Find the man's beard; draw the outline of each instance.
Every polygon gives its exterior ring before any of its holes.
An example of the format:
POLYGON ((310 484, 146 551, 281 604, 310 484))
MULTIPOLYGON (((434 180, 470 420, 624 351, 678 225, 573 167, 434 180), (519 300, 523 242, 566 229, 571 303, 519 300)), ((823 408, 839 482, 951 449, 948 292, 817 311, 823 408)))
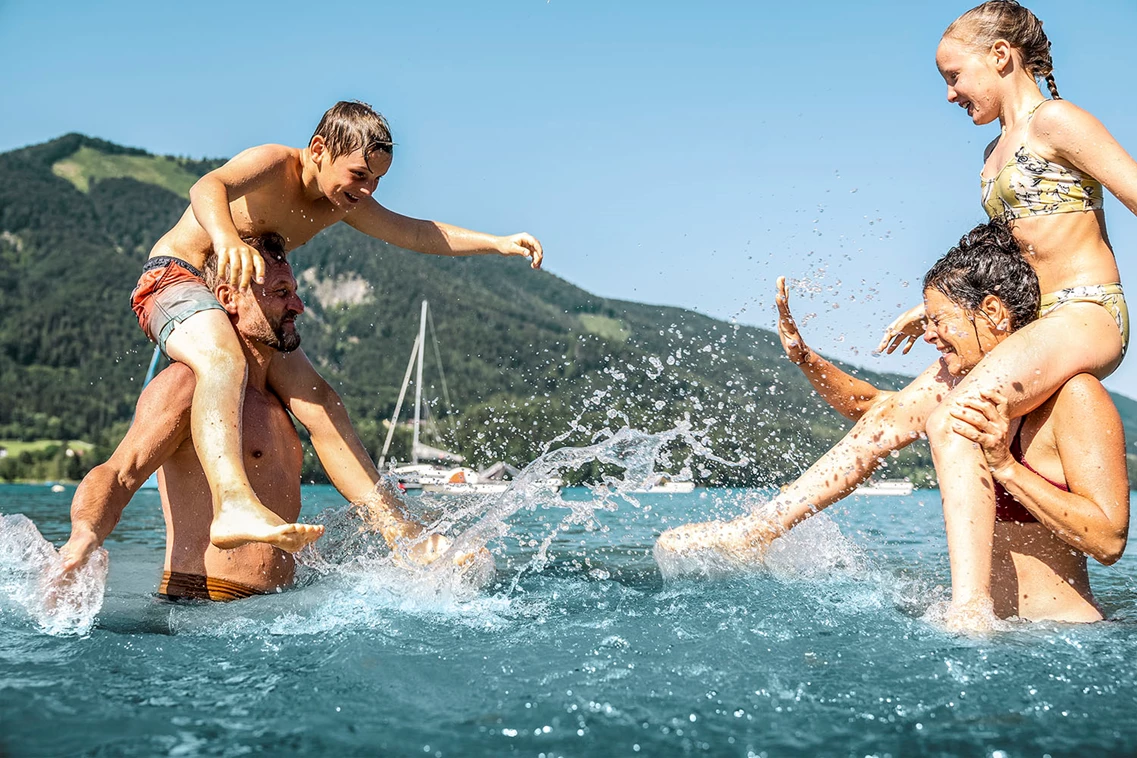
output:
POLYGON ((289 353, 295 351, 300 345, 301 341, 301 337, 293 322, 280 322, 272 328, 272 338, 263 340, 264 344, 282 353, 289 353), (285 331, 286 324, 292 323, 293 328, 289 331, 285 331))

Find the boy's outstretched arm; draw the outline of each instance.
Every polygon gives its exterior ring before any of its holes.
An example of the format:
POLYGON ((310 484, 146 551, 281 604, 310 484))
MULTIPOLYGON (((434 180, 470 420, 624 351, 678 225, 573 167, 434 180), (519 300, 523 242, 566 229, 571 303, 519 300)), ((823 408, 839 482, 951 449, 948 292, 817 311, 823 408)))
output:
POLYGON ((539 240, 526 233, 499 237, 438 222, 411 218, 391 211, 370 198, 366 198, 344 218, 347 223, 364 233, 403 248, 427 254, 453 256, 496 254, 507 256, 523 256, 530 259, 532 268, 540 269, 543 258, 543 250, 539 240))
POLYGON ((381 477, 356 432, 338 394, 319 374, 301 349, 291 353, 275 355, 270 365, 268 381, 270 386, 298 421, 308 430, 312 444, 329 479, 345 499, 361 507, 370 525, 377 528, 392 547, 397 539, 417 536, 421 532, 422 526, 406 516, 404 506, 392 491, 381 485, 381 477))
POLYGON ((264 145, 244 150, 222 166, 210 172, 197 181, 190 190, 191 207, 198 222, 210 237, 214 251, 218 257, 218 278, 228 278, 232 285, 245 289, 253 277, 262 283, 264 274, 264 261, 259 251, 244 243, 235 225, 230 208, 231 202, 281 175, 293 155, 288 148, 277 145, 264 145))
POLYGON ((192 370, 176 363, 157 377, 142 393, 137 404, 134 422, 108 461, 92 469, 84 478, 74 494, 71 507, 71 532, 68 542, 60 549, 64 571, 70 571, 83 565, 114 529, 130 499, 152 473, 169 458, 189 436, 191 406, 194 384, 192 370))

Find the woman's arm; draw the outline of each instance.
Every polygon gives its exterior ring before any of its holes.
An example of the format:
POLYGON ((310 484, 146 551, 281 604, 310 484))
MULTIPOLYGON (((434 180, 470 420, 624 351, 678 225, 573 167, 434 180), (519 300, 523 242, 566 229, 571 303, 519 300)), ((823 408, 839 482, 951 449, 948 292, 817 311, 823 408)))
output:
POLYGON ((779 313, 778 332, 784 350, 791 361, 797 365, 821 397, 846 418, 856 421, 874 405, 894 393, 881 390, 869 383, 848 374, 809 348, 801 337, 788 305, 788 297, 784 277, 778 277, 776 302, 779 313))
POLYGON ((1119 415, 1103 386, 1092 376, 1082 374, 1069 381, 1060 390, 1052 406, 1051 417, 1059 457, 1069 492, 1062 491, 1012 458, 1007 443, 1008 422, 1005 417, 1005 400, 993 393, 978 401, 967 402, 967 410, 954 414, 961 423, 959 433, 980 444, 996 481, 1046 527, 1069 545, 1108 566, 1119 559, 1126 545, 1129 520, 1129 492, 1125 458, 1124 435, 1119 415))

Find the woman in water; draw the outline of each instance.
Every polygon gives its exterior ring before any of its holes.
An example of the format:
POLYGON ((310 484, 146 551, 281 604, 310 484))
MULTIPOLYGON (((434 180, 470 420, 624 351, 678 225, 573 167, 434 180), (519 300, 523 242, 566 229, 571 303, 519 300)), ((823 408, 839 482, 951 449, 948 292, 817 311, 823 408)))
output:
MULTIPOLYGON (((1002 134, 988 147, 982 175, 983 204, 990 217, 1007 217, 1042 287, 1040 318, 997 347, 953 389, 938 361, 905 389, 874 405, 851 432, 775 500, 776 512, 821 510, 849 493, 870 475, 885 455, 928 433, 943 498, 953 581, 953 614, 980 619, 991 602, 989 583, 995 501, 991 473, 980 449, 962 433, 957 410, 991 392, 1005 398, 1008 417, 1019 417, 1038 407, 1069 379, 1083 372, 1103 379, 1119 366, 1129 338, 1128 316, 1114 256, 1107 238, 1102 208, 1103 184, 1130 210, 1137 213, 1137 164, 1093 115, 1058 97, 1048 41, 1038 17, 1012 0, 992 0, 965 13, 947 28, 937 50, 937 65, 946 82, 948 100, 963 107, 977 126, 1000 121, 1002 134), (1037 82, 1044 77, 1052 98, 1043 97, 1037 82)), ((910 345, 926 326, 922 308, 898 318, 884 338, 890 351, 907 340, 910 345)), ((760 546, 778 533, 776 519, 737 538, 760 546)))
MULTIPOLYGON (((983 390, 952 409, 958 433, 976 446, 995 482, 994 535, 989 577, 994 612, 1001 617, 1078 622, 1101 620, 1088 581, 1086 554, 1109 566, 1121 556, 1128 535, 1129 499, 1123 430, 1118 413, 1098 379, 1084 372, 1073 377, 1025 417, 1008 422, 1006 398, 998 392, 983 390)), ((947 388, 961 382, 986 356, 1036 322, 1039 305, 1039 282, 1007 226, 999 220, 973 230, 929 271, 924 278, 924 302, 927 315, 924 339, 940 351, 939 374, 947 388)), ((779 280, 779 332, 788 356, 801 367, 818 391, 842 414, 857 420, 904 394, 885 392, 849 375, 811 351, 802 340, 790 315, 783 282, 779 280)), ((664 566, 678 555, 711 549, 744 564, 758 560, 766 541, 739 541, 739 535, 765 530, 776 537, 816 511, 806 508, 781 513, 774 528, 761 516, 749 515, 728 523, 693 524, 663 533, 656 552, 664 566)))

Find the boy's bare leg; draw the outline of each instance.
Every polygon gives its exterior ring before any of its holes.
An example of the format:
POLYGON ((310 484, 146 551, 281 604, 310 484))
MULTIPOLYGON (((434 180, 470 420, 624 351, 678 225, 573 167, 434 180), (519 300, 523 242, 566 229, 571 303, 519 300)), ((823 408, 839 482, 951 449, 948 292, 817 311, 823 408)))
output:
POLYGON ((744 563, 760 561, 769 543, 799 523, 848 495, 871 475, 890 452, 905 447, 920 436, 931 413, 950 392, 953 380, 937 361, 908 386, 869 409, 849 433, 794 482, 758 511, 727 522, 691 524, 665 531, 656 543, 659 549, 678 553, 710 549, 723 552, 744 563))
POLYGON ((318 538, 323 530, 320 526, 288 523, 263 505, 251 487, 243 464, 242 422, 246 372, 245 360, 231 322, 223 311, 207 310, 193 315, 177 326, 167 340, 166 351, 171 358, 187 365, 194 371, 196 382, 191 410, 191 432, 197 454, 211 489, 214 513, 210 534, 212 543, 219 548, 228 549, 252 542, 264 542, 292 553, 318 538))

